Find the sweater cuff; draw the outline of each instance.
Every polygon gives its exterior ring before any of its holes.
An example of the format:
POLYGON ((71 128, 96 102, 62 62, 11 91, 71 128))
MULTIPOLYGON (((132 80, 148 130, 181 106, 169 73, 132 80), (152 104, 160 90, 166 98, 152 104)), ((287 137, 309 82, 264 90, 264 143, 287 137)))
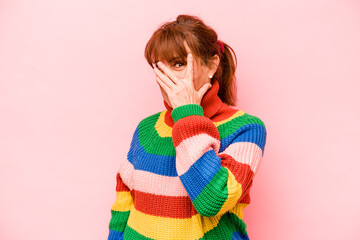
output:
POLYGON ((203 108, 201 105, 195 104, 186 104, 177 107, 172 110, 171 115, 175 123, 180 119, 188 116, 195 115, 204 116, 203 108))

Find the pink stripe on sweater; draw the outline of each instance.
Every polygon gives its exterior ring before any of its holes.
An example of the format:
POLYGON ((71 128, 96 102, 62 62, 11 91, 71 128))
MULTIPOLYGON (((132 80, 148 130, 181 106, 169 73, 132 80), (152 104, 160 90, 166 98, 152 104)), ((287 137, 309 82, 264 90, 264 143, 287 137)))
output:
POLYGON ((179 177, 165 176, 141 170, 135 170, 133 182, 134 182, 134 189, 140 191, 147 193, 150 193, 158 195, 169 196, 189 196, 183 185, 179 177))
POLYGON ((205 133, 203 133, 191 137, 184 140, 176 147, 176 165, 178 176, 182 175, 189 170, 190 167, 205 153, 210 150, 214 149, 215 153, 218 154, 220 146, 220 141, 217 139, 205 133))
POLYGON ((225 153, 233 157, 236 161, 241 163, 248 164, 251 168, 251 169, 256 175, 256 172, 259 167, 262 157, 262 151, 260 147, 256 144, 251 142, 235 142, 237 143, 233 143, 225 149, 222 153, 225 153))
POLYGON ((129 182, 132 182, 132 186, 128 188, 131 190, 135 190, 147 193, 166 196, 189 196, 183 185, 179 177, 165 176, 141 170, 134 170, 133 166, 130 162, 126 160, 126 161, 122 162, 121 166, 119 170, 121 176, 122 176, 124 183, 128 186, 129 182))
POLYGON ((131 185, 132 177, 133 171, 134 173, 134 168, 132 164, 126 159, 123 159, 120 163, 120 168, 119 166, 118 172, 119 172, 122 179, 125 185, 126 185, 131 191, 133 187, 131 185))

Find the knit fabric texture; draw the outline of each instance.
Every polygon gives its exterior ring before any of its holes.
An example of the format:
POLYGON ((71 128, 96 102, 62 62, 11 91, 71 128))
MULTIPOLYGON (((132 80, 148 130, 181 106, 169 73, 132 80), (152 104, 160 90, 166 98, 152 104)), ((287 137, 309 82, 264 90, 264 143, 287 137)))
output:
POLYGON ((212 85, 204 95, 200 104, 186 104, 173 109, 164 101, 166 109, 141 120, 134 132, 127 158, 120 160, 120 166, 116 173, 116 198, 111 208, 108 240, 140 240, 144 239, 163 240, 192 240, 199 239, 222 240, 249 239, 243 216, 243 209, 250 204, 250 190, 255 176, 263 157, 267 134, 264 122, 257 117, 223 103, 218 95, 219 83, 215 78, 212 85))

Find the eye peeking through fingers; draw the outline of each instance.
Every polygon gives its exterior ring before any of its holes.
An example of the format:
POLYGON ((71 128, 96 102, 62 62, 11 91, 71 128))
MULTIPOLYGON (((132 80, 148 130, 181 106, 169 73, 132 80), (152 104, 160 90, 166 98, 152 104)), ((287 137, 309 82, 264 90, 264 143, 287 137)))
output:
POLYGON ((173 68, 180 69, 178 68, 182 68, 186 66, 186 64, 182 62, 177 62, 173 64, 173 68))
POLYGON ((177 67, 181 67, 183 64, 179 62, 174 64, 176 66, 178 64, 179 64, 181 65, 177 67))

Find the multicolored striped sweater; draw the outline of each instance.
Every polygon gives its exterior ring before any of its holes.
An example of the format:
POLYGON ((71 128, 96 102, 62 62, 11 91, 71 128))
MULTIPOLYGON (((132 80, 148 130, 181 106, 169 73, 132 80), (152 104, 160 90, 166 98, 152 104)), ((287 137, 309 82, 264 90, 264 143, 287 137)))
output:
POLYGON ((263 156, 266 139, 266 130, 263 121, 256 117, 227 105, 218 97, 219 83, 215 79, 211 88, 205 93, 200 104, 186 104, 173 109, 164 101, 166 109, 141 120, 134 133, 126 159, 121 160, 120 166, 116 174, 116 198, 111 209, 108 240, 140 240, 144 239, 163 240, 192 240, 199 239, 222 240, 249 239, 243 217, 243 209, 250 204, 250 189, 263 156))

